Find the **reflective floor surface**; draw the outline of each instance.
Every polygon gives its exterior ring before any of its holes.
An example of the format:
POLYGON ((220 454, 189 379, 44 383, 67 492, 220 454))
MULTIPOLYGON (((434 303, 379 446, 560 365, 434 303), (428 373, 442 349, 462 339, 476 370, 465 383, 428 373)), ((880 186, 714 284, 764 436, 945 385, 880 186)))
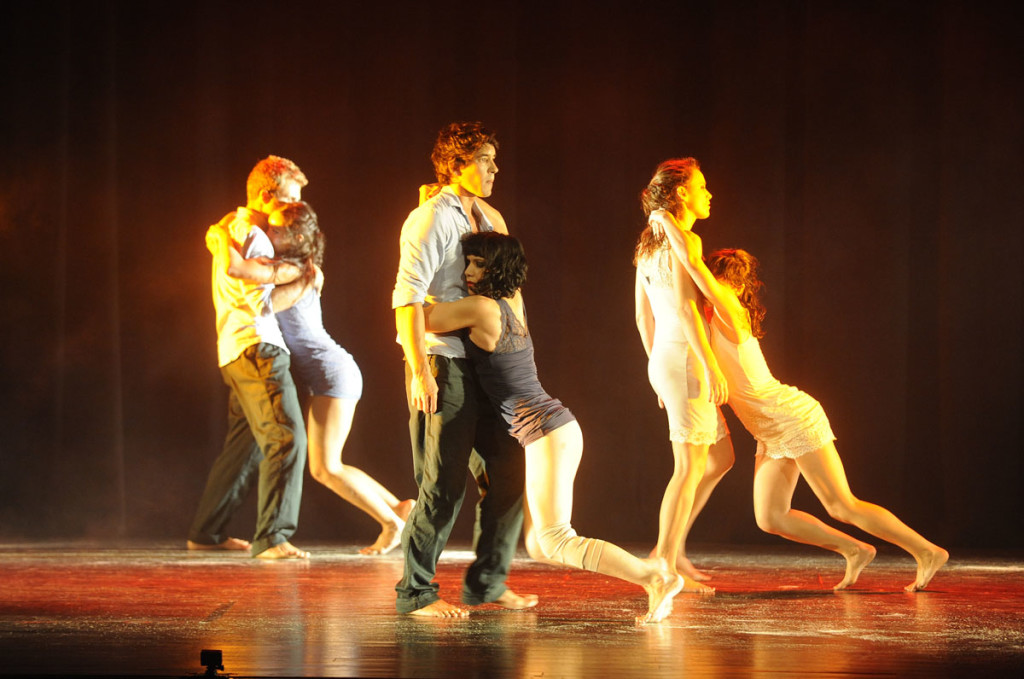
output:
MULTIPOLYGON (((321 676, 354 677, 720 677, 867 677, 1024 676, 1024 556, 954 555, 927 591, 908 595, 901 589, 915 578, 913 560, 899 552, 882 552, 853 589, 835 594, 829 588, 842 577, 842 558, 796 545, 692 548, 693 561, 713 575, 715 596, 679 595, 672 615, 661 624, 635 627, 634 616, 645 611, 646 597, 639 587, 594 574, 537 564, 523 556, 514 563, 510 584, 517 592, 540 594, 541 604, 529 612, 509 612, 490 605, 478 608, 467 620, 427 620, 394 614, 394 585, 401 575, 401 556, 362 557, 354 545, 307 545, 315 554, 308 562, 263 562, 239 553, 189 553, 176 544, 135 542, 103 547, 79 543, 0 543, 0 675, 107 676, 195 676, 205 672, 199 661, 202 648, 222 650, 225 675, 240 677, 321 676)), ((472 555, 464 548, 445 552, 438 573, 442 596, 457 601, 461 576, 472 555)))

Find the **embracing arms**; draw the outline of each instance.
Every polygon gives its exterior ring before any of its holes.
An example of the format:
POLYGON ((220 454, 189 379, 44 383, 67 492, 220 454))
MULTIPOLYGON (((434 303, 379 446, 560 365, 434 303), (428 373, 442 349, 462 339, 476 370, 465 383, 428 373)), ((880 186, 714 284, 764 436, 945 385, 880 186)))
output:
POLYGON ((732 288, 717 280, 705 264, 702 257, 702 242, 699 236, 691 231, 683 231, 678 228, 672 216, 663 210, 652 214, 651 218, 661 224, 677 259, 681 262, 696 285, 715 308, 718 317, 733 335, 730 339, 736 342, 743 342, 750 334, 748 315, 732 288))
POLYGON ((266 257, 244 258, 234 245, 227 229, 223 223, 210 227, 206 235, 206 244, 218 265, 222 267, 228 276, 260 285, 272 284, 276 287, 271 293, 271 302, 274 310, 281 311, 295 304, 306 292, 311 285, 318 290, 322 289, 323 275, 319 267, 315 267, 316 273, 314 281, 305 281, 302 276, 302 269, 293 263, 273 260, 266 257))

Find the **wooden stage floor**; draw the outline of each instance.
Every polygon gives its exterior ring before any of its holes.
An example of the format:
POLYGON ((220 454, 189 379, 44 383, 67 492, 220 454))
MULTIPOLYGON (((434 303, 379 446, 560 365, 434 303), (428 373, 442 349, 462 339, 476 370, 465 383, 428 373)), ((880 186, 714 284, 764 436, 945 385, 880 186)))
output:
MULTIPOLYGON (((12 543, 0 544, 0 675, 107 676, 194 676, 202 673, 200 649, 222 650, 226 675, 241 677, 320 676, 361 677, 730 677, 860 677, 1024 676, 1024 561, 1020 556, 954 555, 926 592, 907 594, 901 588, 914 579, 913 561, 902 553, 882 551, 852 590, 836 594, 829 587, 843 576, 841 558, 797 545, 742 547, 698 546, 690 551, 697 565, 712 572, 718 591, 714 596, 679 595, 672 615, 660 624, 636 628, 632 619, 646 607, 640 588, 598 575, 516 560, 510 582, 515 591, 539 593, 542 603, 530 612, 511 612, 485 605, 465 620, 427 620, 394 614, 394 585, 401 573, 401 556, 360 557, 353 545, 301 544, 315 553, 309 562, 263 562, 238 553, 189 553, 175 543, 137 542, 103 546, 80 543, 12 543)), ((472 555, 464 548, 445 552, 438 573, 442 596, 457 600, 461 576, 472 555)))

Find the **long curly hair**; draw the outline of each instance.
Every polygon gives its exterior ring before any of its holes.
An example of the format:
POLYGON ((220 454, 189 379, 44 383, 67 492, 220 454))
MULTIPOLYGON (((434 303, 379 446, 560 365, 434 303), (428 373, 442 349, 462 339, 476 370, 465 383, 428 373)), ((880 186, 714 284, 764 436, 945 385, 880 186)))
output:
POLYGON ((280 260, 290 262, 303 269, 305 278, 309 280, 316 275, 312 265, 322 266, 325 244, 324 234, 319 230, 317 217, 311 206, 303 201, 284 205, 278 212, 282 218, 282 225, 270 228, 278 230, 274 235, 275 255, 280 260))
MULTIPOLYGON (((640 200, 645 216, 649 216, 654 210, 664 209, 676 216, 681 206, 677 188, 688 183, 695 172, 700 169, 698 161, 692 157, 667 160, 658 165, 649 183, 640 193, 640 200)), ((666 247, 666 236, 660 229, 656 230, 648 224, 641 233, 635 249, 634 265, 641 259, 649 256, 660 249, 666 247)))
POLYGON ((467 234, 462 240, 463 255, 467 257, 471 255, 483 258, 484 262, 485 274, 474 287, 475 293, 489 297, 496 300, 511 297, 526 281, 528 266, 524 250, 519 240, 511 236, 492 231, 467 234))
POLYGON ((752 334, 759 339, 764 335, 763 327, 766 311, 760 299, 764 285, 758 275, 759 262, 754 256, 742 249, 718 249, 706 257, 706 263, 713 276, 739 291, 737 297, 748 313, 752 334))

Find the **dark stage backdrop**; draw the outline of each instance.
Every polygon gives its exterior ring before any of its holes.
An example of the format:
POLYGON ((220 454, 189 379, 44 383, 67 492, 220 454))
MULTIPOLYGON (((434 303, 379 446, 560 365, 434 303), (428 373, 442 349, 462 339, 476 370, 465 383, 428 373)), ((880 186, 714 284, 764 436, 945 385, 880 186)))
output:
MULTIPOLYGON (((0 241, 3 306, 0 537, 152 537, 182 539, 224 432, 226 393, 217 369, 205 228, 244 200, 244 180, 253 163, 271 153, 294 158, 312 180, 304 195, 317 209, 327 238, 325 313, 327 328, 359 361, 367 384, 344 460, 366 470, 403 497, 413 493, 401 360, 390 307, 400 225, 432 174, 429 155, 435 132, 452 119, 480 119, 499 132, 499 173, 493 200, 525 245, 532 265, 526 294, 542 380, 580 418, 587 445, 576 483, 575 524, 582 534, 654 543, 660 495, 672 468, 667 426, 647 381, 646 359, 634 325, 632 247, 644 221, 636 197, 659 160, 697 155, 714 194, 712 218, 697 226, 708 248, 739 245, 760 256, 767 285, 768 323, 764 349, 777 376, 819 398, 831 419, 852 487, 859 496, 886 505, 928 537, 949 547, 1024 547, 1021 447, 1022 223, 1024 219, 1024 36, 1009 2, 560 2, 541 3, 236 3, 20 2, 0 27, 0 241)), ((737 460, 692 533, 694 542, 778 542, 757 532, 750 506, 754 443, 730 414, 737 460)), ((307 478, 298 543, 313 539, 370 540, 377 534, 371 520, 307 478)), ((252 532, 254 498, 232 529, 243 538, 252 532)), ((795 503, 821 516, 825 514, 804 486, 795 503)), ((469 539, 469 505, 455 537, 469 539)))

